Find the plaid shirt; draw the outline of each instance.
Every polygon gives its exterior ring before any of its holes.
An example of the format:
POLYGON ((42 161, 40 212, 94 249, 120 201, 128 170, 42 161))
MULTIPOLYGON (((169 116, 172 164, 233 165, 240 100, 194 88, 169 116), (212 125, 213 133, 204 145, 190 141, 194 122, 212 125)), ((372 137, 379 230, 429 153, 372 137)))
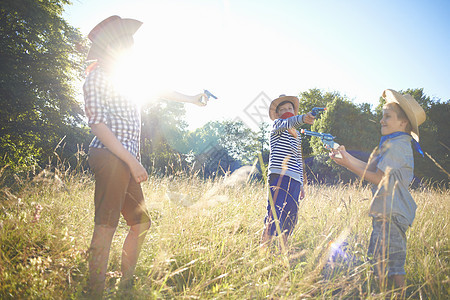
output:
MULTIPOLYGON (((88 120, 88 125, 103 123, 108 127, 127 150, 136 157, 139 158, 141 119, 139 107, 137 104, 130 101, 116 91, 101 67, 98 67, 91 71, 88 75, 83 86, 85 105, 85 110, 88 120)), ((106 148, 99 139, 95 136, 89 146, 95 148, 106 148)))

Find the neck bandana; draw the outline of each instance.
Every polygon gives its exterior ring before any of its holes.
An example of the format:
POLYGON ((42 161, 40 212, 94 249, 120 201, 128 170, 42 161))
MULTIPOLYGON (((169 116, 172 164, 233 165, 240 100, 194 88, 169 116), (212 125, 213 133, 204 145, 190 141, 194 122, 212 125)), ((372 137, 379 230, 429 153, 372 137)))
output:
MULTIPOLYGON (((380 140, 379 147, 380 150, 381 148, 381 147, 386 140, 390 139, 403 135, 407 135, 411 136, 407 133, 405 132, 395 132, 388 135, 382 136, 380 140)), ((424 156, 424 154, 420 146, 420 145, 415 139, 411 137, 411 141, 415 150, 420 154, 423 156, 424 156)))
MULTIPOLYGON (((290 128, 286 130, 295 138, 297 138, 298 137, 297 132, 295 128, 290 128)), ((283 114, 280 118, 282 119, 286 119, 290 117, 294 116, 294 114, 289 112, 287 112, 283 114)))

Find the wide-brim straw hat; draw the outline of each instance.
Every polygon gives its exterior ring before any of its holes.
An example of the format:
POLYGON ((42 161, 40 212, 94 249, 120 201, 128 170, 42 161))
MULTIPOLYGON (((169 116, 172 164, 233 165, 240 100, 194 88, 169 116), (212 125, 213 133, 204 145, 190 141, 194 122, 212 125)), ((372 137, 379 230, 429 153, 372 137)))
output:
POLYGON ((299 100, 297 97, 293 96, 280 95, 280 96, 272 101, 269 108, 269 115, 272 121, 278 118, 278 114, 277 114, 276 110, 280 103, 287 101, 292 103, 294 108, 294 112, 298 113, 299 107, 299 100))
POLYGON ((410 94, 406 94, 402 95, 394 90, 387 89, 383 92, 382 96, 386 101, 386 103, 395 103, 399 104, 407 116, 412 128, 411 136, 419 143, 419 131, 418 126, 422 124, 426 119, 426 115, 424 109, 420 105, 410 94))
POLYGON ((106 48, 109 43, 119 40, 123 38, 127 38, 132 37, 142 24, 142 22, 134 19, 125 19, 115 15, 107 18, 98 24, 92 29, 88 35, 88 38, 92 41, 92 45, 89 51, 87 56, 87 60, 93 60, 97 59, 102 56, 102 54, 106 48))

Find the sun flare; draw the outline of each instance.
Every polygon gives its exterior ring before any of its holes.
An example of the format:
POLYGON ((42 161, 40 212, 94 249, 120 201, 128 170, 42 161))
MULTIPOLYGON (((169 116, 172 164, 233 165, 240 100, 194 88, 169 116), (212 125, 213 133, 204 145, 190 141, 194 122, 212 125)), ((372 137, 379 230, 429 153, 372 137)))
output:
POLYGON ((178 35, 176 27, 183 25, 178 23, 167 25, 161 20, 162 25, 157 28, 144 21, 143 27, 134 35, 135 42, 132 49, 123 53, 118 60, 114 72, 114 81, 119 91, 141 104, 158 99, 160 94, 166 91, 177 91, 186 94, 199 94, 205 87, 202 83, 206 75, 207 69, 203 67, 207 58, 204 51, 195 48, 196 33, 192 33, 191 37, 195 44, 178 35))

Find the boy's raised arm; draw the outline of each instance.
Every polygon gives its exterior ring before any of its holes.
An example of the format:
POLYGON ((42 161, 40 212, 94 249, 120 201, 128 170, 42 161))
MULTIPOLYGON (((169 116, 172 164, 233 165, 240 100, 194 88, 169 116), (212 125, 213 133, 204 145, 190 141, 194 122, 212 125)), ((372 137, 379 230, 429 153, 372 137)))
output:
POLYGON ((165 91, 158 95, 158 98, 165 100, 179 102, 190 103, 195 104, 199 106, 206 106, 208 100, 208 96, 204 93, 200 93, 196 95, 192 96, 187 95, 174 91, 165 91))

